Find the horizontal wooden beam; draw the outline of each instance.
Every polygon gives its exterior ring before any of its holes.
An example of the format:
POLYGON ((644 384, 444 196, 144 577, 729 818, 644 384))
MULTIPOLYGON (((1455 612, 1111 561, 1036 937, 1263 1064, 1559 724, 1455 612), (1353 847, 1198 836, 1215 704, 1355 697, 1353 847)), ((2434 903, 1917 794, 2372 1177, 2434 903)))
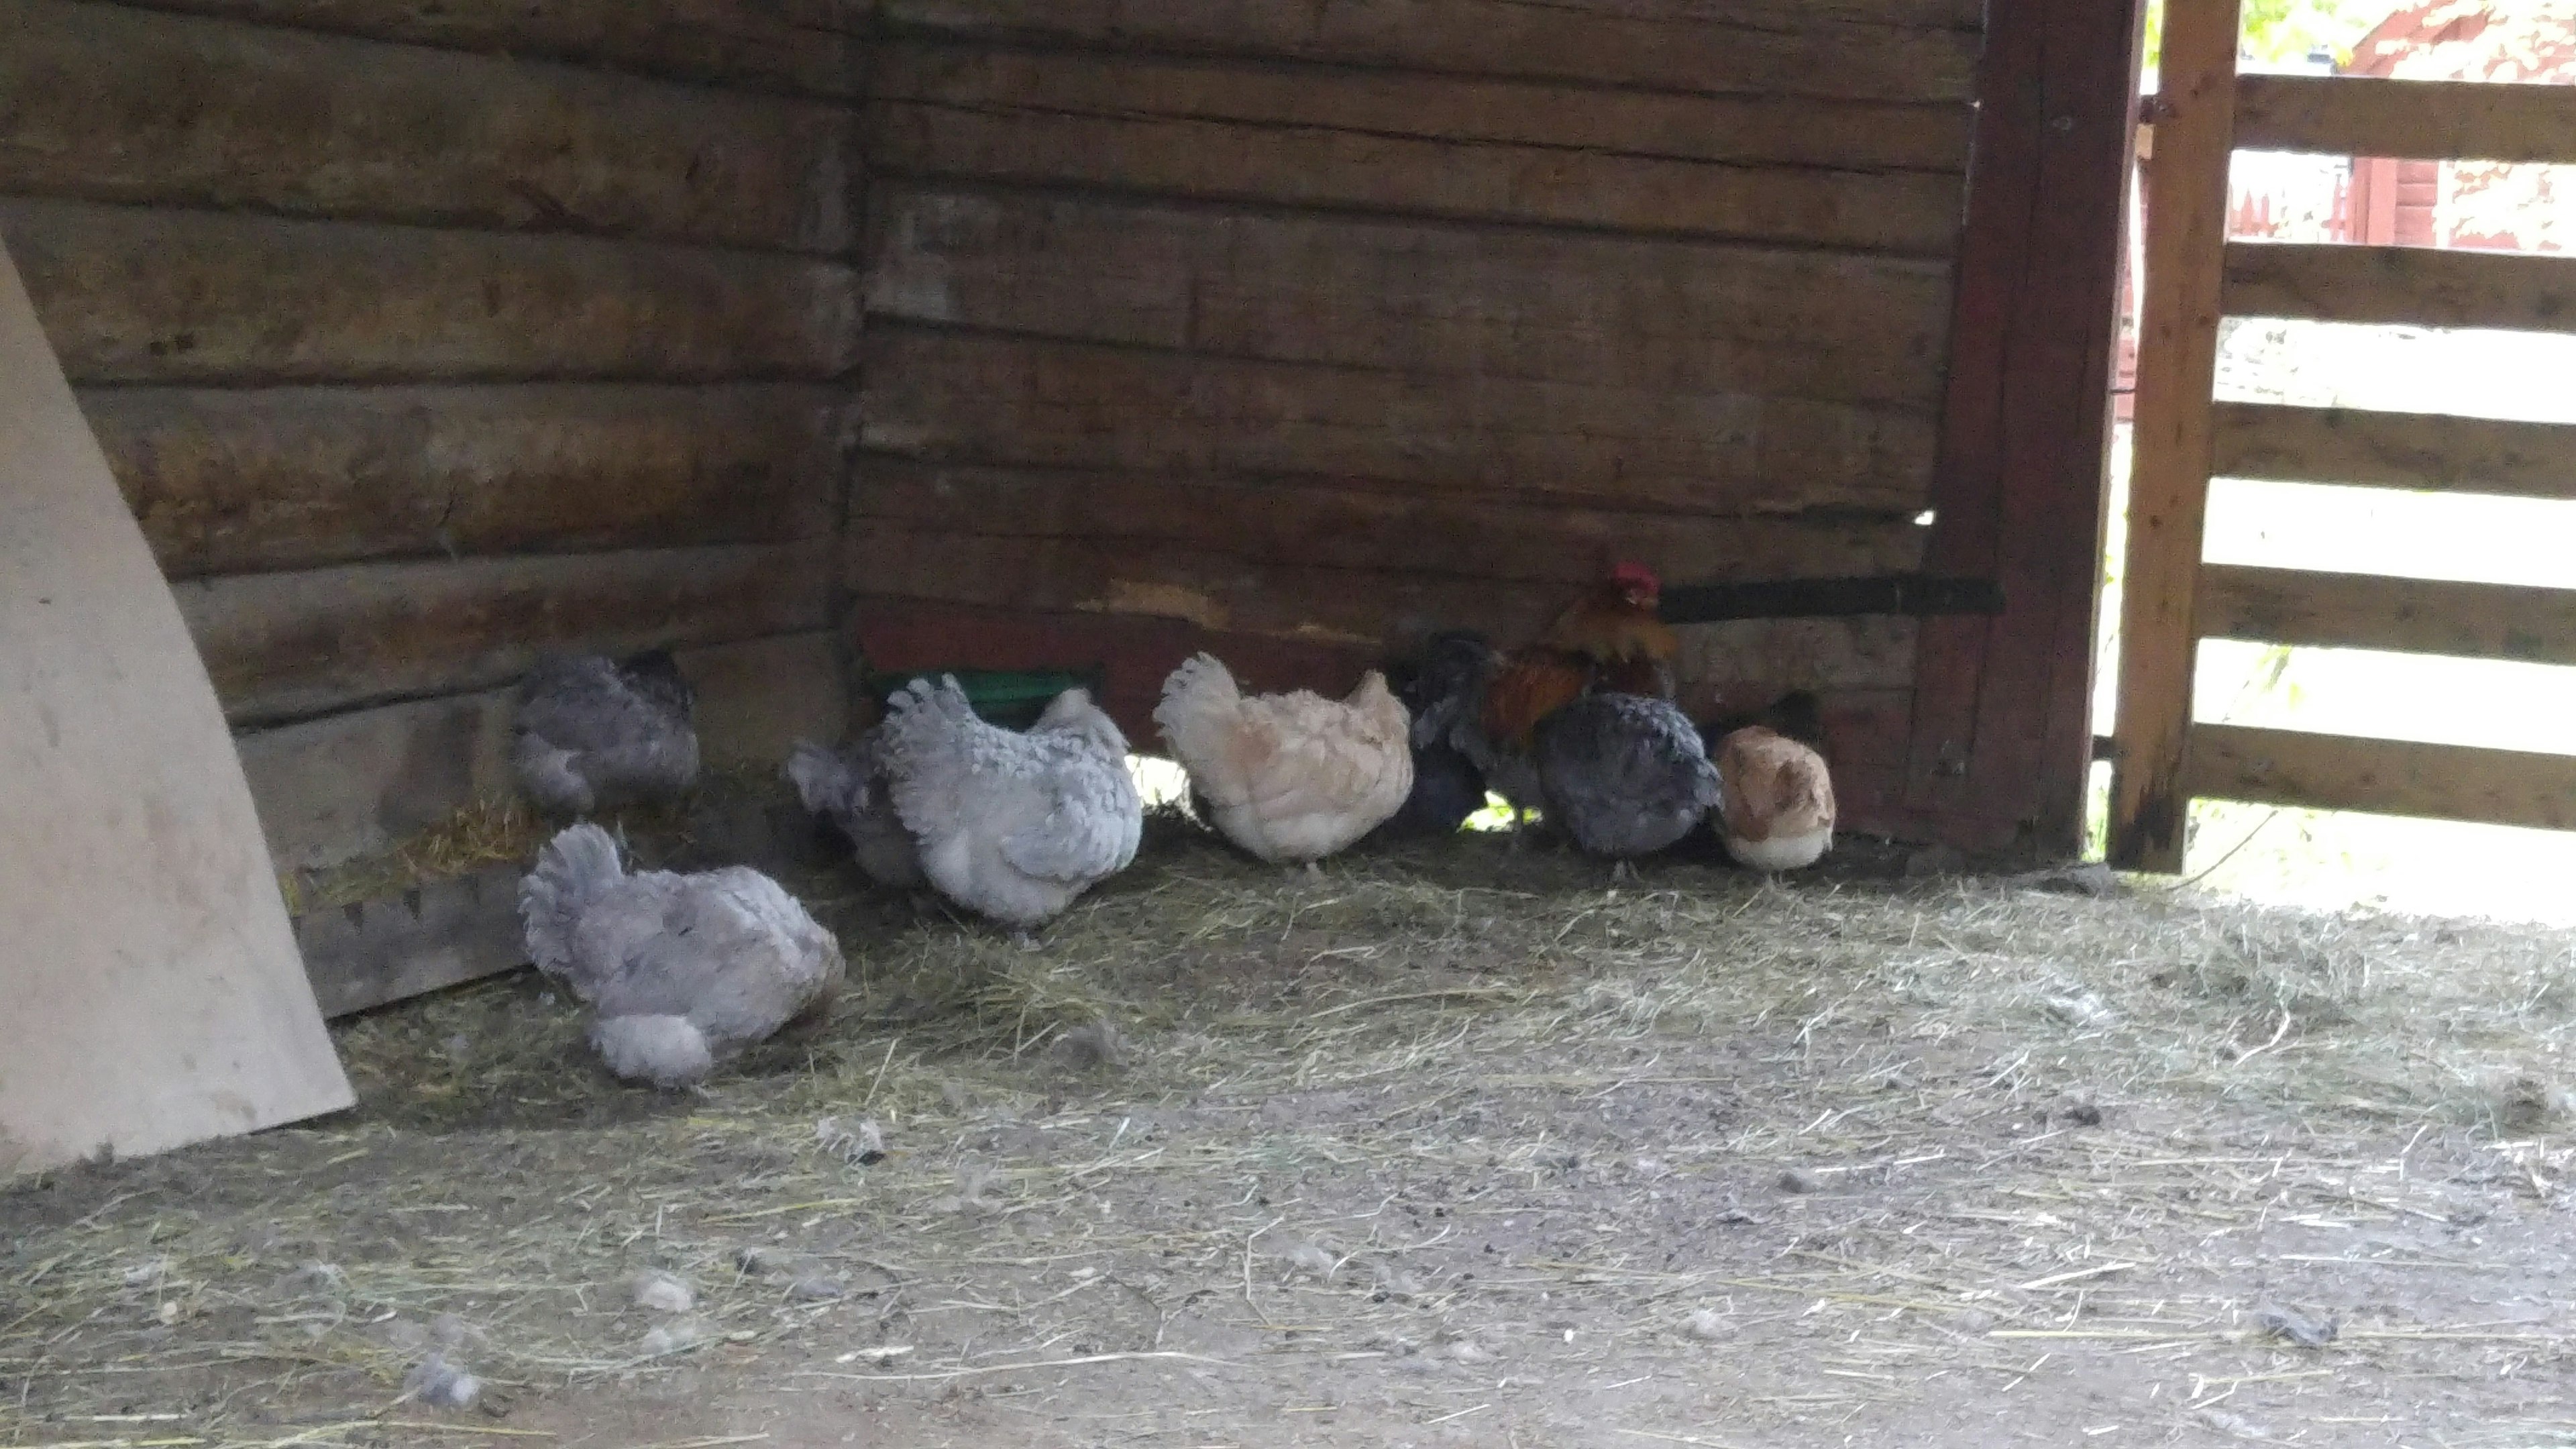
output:
POLYGON ((848 107, 560 67, 66 0, 0 0, 0 95, 9 96, 0 192, 508 230, 571 231, 829 254, 847 248, 857 122, 848 107))
POLYGON ((2402 80, 2340 76, 2245 75, 2238 79, 2235 143, 2238 148, 2318 153, 2340 156, 2576 164, 2576 91, 2553 85, 2402 80))
POLYGON ((1624 510, 1721 513, 1832 507, 1908 516, 1925 506, 1933 460, 1934 420, 1912 409, 1489 377, 1467 386, 1447 378, 1334 366, 1274 363, 891 325, 869 327, 862 401, 867 449, 926 462, 1279 477, 1558 502, 1581 501, 1624 510))
POLYGON ((842 390, 810 385, 656 386, 623 383, 363 388, 88 388, 81 405, 165 574, 181 578, 391 559, 798 541, 832 533, 837 523, 846 440, 856 437, 855 402, 842 390))
POLYGON ((1243 358, 1375 368, 1423 376, 1546 381, 1928 407, 1940 396, 1952 285, 1945 263, 1709 242, 1236 209, 960 187, 880 183, 871 190, 867 274, 870 325, 889 319, 1243 358))
POLYGON ((2576 500, 2576 425, 2492 420, 2457 416, 2220 402, 2215 409, 2214 475, 2224 477, 2341 484, 2576 500))
POLYGON ((2199 636, 2304 646, 2347 648, 2576 665, 2576 591, 2369 575, 2211 565, 2202 570, 2195 615, 2199 636))
POLYGON ((872 22, 866 0, 669 0, 648 6, 629 0, 311 0, 128 0, 155 8, 454 49, 556 59, 752 88, 773 88, 837 97, 855 94, 863 73, 864 37, 872 22))
POLYGON ((2576 332, 2576 257, 2452 249, 2251 242, 2232 242, 2225 248, 2225 314, 2374 324, 2576 332))
POLYGON ((231 721, 238 727, 281 722, 384 701, 490 688, 518 678, 542 649, 618 649, 717 643, 824 628, 830 583, 829 543, 818 543, 360 565, 177 583, 173 591, 231 721))
POLYGON ((75 384, 119 382, 254 384, 306 382, 833 379, 849 366, 859 331, 859 289, 855 269, 827 259, 561 235, 527 235, 301 220, 61 201, 0 200, 0 227, 55 351, 75 384))
POLYGON ((1407 4, 1300 7, 1157 0, 1075 3, 1064 0, 884 0, 877 10, 894 28, 918 33, 1199 54, 1266 56, 1360 67, 1591 83, 1693 94, 1797 94, 1865 100, 1964 101, 1973 97, 1978 46, 1973 7, 1955 0, 1927 4, 1725 5, 1496 4, 1489 0, 1411 0, 1407 4))
POLYGON ((2345 810, 2562 830, 2576 828, 2576 756, 2507 751, 2198 723, 2191 728, 2183 785, 2190 796, 2329 810, 2345 810))
POLYGON ((1804 617, 1991 615, 2003 612, 2005 599, 1995 580, 1911 575, 1795 579, 1685 586, 1664 591, 1662 617, 1674 623, 1804 617))

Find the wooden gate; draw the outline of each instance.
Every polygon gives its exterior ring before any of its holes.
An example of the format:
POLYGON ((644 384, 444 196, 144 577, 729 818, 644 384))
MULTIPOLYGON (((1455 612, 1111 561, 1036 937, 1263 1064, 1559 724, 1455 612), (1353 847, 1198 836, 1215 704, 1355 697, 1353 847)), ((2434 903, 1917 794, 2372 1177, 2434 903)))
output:
POLYGON ((2538 754, 2194 723, 2192 689, 2198 641, 2212 638, 2576 664, 2576 591, 2203 564, 2203 532, 2209 481, 2214 476, 2576 500, 2576 427, 2438 416, 2213 402, 2219 321, 2228 316, 2576 332, 2576 257, 2388 246, 2228 241, 2229 161, 2238 148, 2408 159, 2576 163, 2576 87, 2237 74, 2241 0, 2168 0, 2155 124, 2153 205, 2148 208, 2109 857, 2124 869, 2180 870, 2189 801, 2206 798, 2576 829, 2576 755, 2538 754))

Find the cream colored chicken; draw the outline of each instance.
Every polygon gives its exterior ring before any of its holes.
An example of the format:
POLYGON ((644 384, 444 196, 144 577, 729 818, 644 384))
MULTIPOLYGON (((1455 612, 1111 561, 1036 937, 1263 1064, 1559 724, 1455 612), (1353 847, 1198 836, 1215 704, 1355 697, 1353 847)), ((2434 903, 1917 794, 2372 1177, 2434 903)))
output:
POLYGON ((1248 852, 1270 863, 1309 863, 1349 846, 1400 810, 1414 782, 1408 714, 1377 671, 1368 672, 1347 699, 1334 702, 1308 691, 1246 697, 1222 662, 1204 653, 1182 663, 1166 681, 1155 719, 1175 759, 1185 768, 1222 834, 1248 852))
POLYGON ((1761 726, 1749 726, 1726 735, 1715 753, 1720 785, 1718 832, 1729 855, 1748 867, 1773 872, 1803 868, 1819 859, 1830 847, 1837 812, 1829 773, 1823 757, 1808 746, 1761 726))

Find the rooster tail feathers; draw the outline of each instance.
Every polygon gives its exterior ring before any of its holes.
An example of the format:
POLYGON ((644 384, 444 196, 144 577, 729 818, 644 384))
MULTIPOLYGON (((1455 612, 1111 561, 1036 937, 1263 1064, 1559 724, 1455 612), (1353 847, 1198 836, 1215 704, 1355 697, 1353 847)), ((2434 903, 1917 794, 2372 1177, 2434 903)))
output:
POLYGON ((571 971, 574 932, 588 907, 625 877, 615 840, 597 824, 581 823, 561 831, 544 848, 520 887, 520 907, 530 958, 545 973, 562 977, 571 971))

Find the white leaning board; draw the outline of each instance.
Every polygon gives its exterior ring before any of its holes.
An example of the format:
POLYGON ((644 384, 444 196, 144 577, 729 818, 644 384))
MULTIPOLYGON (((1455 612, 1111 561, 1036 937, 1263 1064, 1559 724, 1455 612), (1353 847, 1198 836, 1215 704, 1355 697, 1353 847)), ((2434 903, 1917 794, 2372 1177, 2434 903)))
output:
POLYGON ((345 1108, 354 1100, 315 1005, 233 743, 199 655, 41 330, 14 265, 0 249, 0 1179, 102 1153, 136 1156, 345 1108))

